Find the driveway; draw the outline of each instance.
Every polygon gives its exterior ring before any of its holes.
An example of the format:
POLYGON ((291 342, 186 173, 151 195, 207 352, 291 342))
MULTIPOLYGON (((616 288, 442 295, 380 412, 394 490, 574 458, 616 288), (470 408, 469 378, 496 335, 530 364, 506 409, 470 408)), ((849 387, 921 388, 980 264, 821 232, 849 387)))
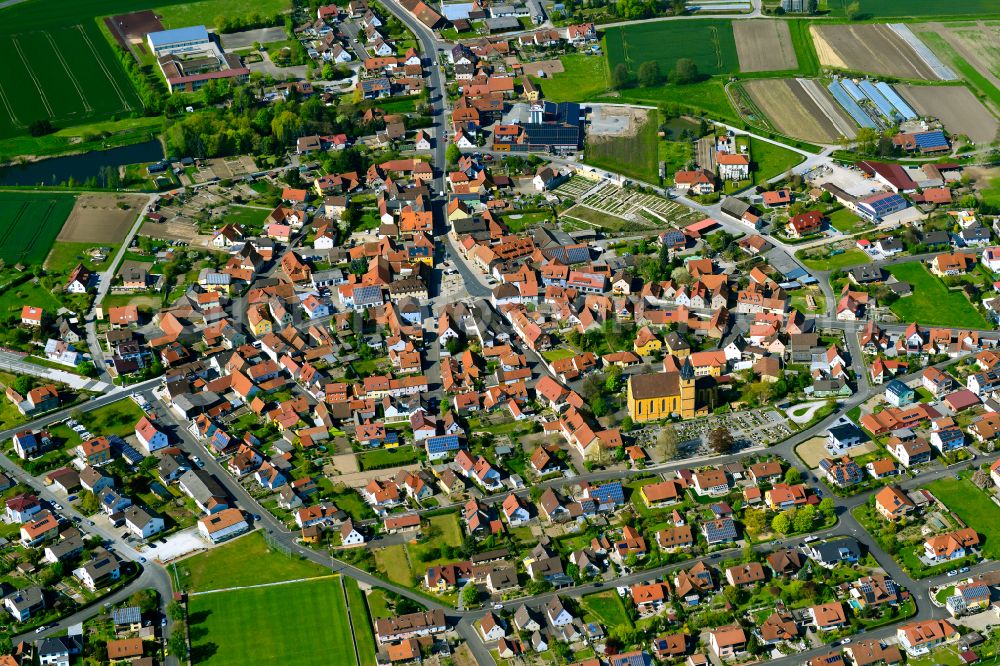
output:
POLYGON ((176 533, 166 538, 166 544, 155 541, 150 542, 148 547, 144 548, 140 551, 145 558, 165 563, 196 551, 213 547, 213 545, 202 538, 196 527, 191 527, 176 533))

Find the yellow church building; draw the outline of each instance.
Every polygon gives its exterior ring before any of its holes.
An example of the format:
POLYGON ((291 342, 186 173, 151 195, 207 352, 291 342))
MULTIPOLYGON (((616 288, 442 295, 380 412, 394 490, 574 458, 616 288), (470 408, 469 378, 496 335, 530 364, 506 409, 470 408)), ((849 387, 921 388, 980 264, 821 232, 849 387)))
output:
POLYGON ((714 409, 716 396, 716 385, 713 377, 695 377, 693 368, 689 359, 680 370, 629 376, 627 390, 627 403, 629 415, 634 422, 660 420, 669 418, 674 414, 678 414, 684 419, 689 419, 714 409))

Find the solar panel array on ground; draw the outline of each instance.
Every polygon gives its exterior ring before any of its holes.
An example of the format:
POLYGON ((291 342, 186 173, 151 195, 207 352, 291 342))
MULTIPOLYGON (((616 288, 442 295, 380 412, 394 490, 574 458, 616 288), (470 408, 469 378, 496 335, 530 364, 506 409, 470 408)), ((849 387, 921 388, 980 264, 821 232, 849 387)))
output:
MULTIPOLYGON (((836 79, 829 84, 828 89, 831 94, 834 98, 861 127, 876 129, 877 125, 848 92, 848 87, 843 84, 845 80, 838 80, 836 79)), ((853 82, 848 82, 852 86, 854 86, 853 82)))

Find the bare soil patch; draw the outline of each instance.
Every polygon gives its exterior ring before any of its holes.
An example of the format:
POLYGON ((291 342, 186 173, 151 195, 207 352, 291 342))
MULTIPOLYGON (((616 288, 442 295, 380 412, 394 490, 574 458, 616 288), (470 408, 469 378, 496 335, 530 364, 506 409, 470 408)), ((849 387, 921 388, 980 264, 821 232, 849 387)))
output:
POLYGON ((950 133, 966 135, 977 144, 989 143, 995 140, 1000 129, 1000 124, 996 118, 966 87, 948 86, 920 86, 896 85, 895 87, 913 106, 918 113, 938 118, 950 133))
POLYGON ((733 28, 741 72, 751 72, 792 70, 797 69, 798 65, 788 26, 784 21, 766 20, 734 21, 733 28))
POLYGON ((144 10, 127 14, 113 16, 112 19, 115 24, 130 41, 143 41, 148 33, 161 31, 165 29, 160 20, 152 10, 144 10))
POLYGON ((531 76, 543 78, 550 77, 555 74, 563 73, 565 70, 562 62, 558 59, 552 59, 533 62, 528 62, 523 64, 524 71, 531 76))
POLYGON ((825 66, 908 79, 938 80, 938 76, 908 44, 886 25, 882 24, 838 25, 815 25, 810 28, 821 64, 825 66))
POLYGON ((634 107, 595 105, 591 113, 589 132, 590 137, 621 137, 630 138, 635 137, 648 118, 648 110, 634 107))
POLYGON ((147 200, 145 196, 105 193, 80 194, 66 223, 57 237, 58 241, 115 244, 122 242, 147 200))
POLYGON ((804 91, 799 81, 793 79, 767 80, 746 81, 743 86, 747 93, 760 110, 780 132, 789 136, 809 141, 829 144, 835 142, 843 134, 835 123, 828 117, 828 113, 836 113, 832 101, 826 109, 820 107, 814 99, 804 91))

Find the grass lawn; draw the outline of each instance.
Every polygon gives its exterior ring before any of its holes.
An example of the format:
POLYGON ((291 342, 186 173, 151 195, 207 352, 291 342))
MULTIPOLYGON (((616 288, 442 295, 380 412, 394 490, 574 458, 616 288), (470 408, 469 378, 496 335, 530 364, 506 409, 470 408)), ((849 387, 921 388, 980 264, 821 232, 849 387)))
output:
POLYGON ((55 239, 73 208, 77 196, 71 194, 48 192, 18 192, 2 191, 0 195, 0 256, 6 264, 12 266, 17 263, 32 264, 41 264, 49 253, 55 239))
POLYGON ((393 467, 413 463, 419 461, 419 451, 412 446, 407 445, 398 447, 394 449, 385 449, 379 448, 359 453, 357 457, 362 470, 380 469, 388 467, 393 467))
POLYGON ((571 350, 563 348, 556 348, 543 352, 542 356, 549 362, 553 362, 573 357, 577 354, 571 350))
POLYGON ((222 16, 229 18, 249 16, 255 14, 263 17, 277 16, 291 8, 289 0, 202 0, 198 2, 182 3, 165 5, 155 9, 165 28, 169 29, 202 24, 210 28, 216 26, 216 18, 222 16))
POLYGON ((57 241, 53 245, 45 261, 45 267, 50 270, 68 273, 78 264, 82 263, 92 270, 102 270, 107 268, 119 246, 96 243, 84 243, 57 241), (112 251, 108 253, 107 258, 101 263, 93 262, 85 252, 93 248, 111 248, 112 251))
POLYGON ((694 155, 693 145, 689 142, 685 141, 659 141, 658 160, 665 162, 665 172, 671 181, 674 173, 685 168, 693 161, 694 155))
POLYGON ((53 133, 39 137, 23 136, 13 136, 0 140, 0 161, 11 161, 20 156, 34 156, 38 157, 51 156, 69 152, 86 152, 100 150, 137 143, 152 139, 163 130, 164 121, 163 117, 141 117, 99 122, 63 128, 53 133))
POLYGON ((225 214, 218 223, 219 228, 227 224, 242 225, 249 230, 262 230, 269 211, 261 208, 237 205, 230 205, 227 209, 225 214))
MULTIPOLYGON (((608 67, 604 58, 599 56, 589 56, 582 54, 570 54, 559 57, 565 70, 548 78, 531 77, 534 83, 539 84, 546 99, 555 102, 584 100, 609 89, 608 67)), ((531 73, 530 62, 524 67, 527 73, 531 73)))
POLYGON ((409 587, 414 584, 414 575, 404 545, 398 544, 374 550, 376 565, 381 574, 393 582, 409 587))
POLYGON ((985 329, 992 328, 977 310, 961 292, 949 290, 940 279, 934 276, 919 261, 888 266, 888 271, 899 280, 911 284, 913 288, 913 295, 901 298, 889 307, 903 322, 915 322, 927 325, 937 325, 964 328, 985 329))
POLYGON ((848 209, 844 208, 840 208, 826 215, 830 225, 834 228, 845 233, 851 233, 858 227, 863 224, 862 220, 848 209))
MULTIPOLYGON (((135 424, 146 414, 131 399, 125 398, 83 414, 79 420, 81 424, 87 427, 90 432, 96 436, 118 435, 123 438, 133 435, 135 430, 135 424)), ((67 428, 69 434, 67 444, 75 446, 82 441, 77 433, 67 428)))
POLYGON ((803 156, 790 150, 766 142, 755 138, 751 138, 751 154, 754 169, 753 174, 754 182, 758 184, 763 183, 775 177, 783 174, 804 160, 803 156))
POLYGON ((354 578, 343 578, 355 637, 357 644, 360 666, 375 666, 377 662, 376 657, 377 651, 373 631, 373 626, 365 596, 354 578))
POLYGON ((658 112, 651 110, 645 123, 639 129, 635 137, 602 137, 598 140, 589 139, 585 149, 585 162, 596 167, 654 184, 658 184, 658 112))
POLYGON ((287 663, 302 666, 331 664, 357 664, 357 658, 344 595, 339 576, 321 580, 301 582, 272 587, 241 590, 195 596, 189 602, 190 631, 192 640, 192 662, 214 666, 242 665, 249 663, 287 663))
POLYGON ((800 259, 809 268, 817 270, 836 270, 858 265, 865 263, 870 258, 861 250, 852 248, 840 254, 823 258, 806 259, 802 253, 796 253, 796 257, 800 259))
POLYGON ((457 513, 447 513, 428 517, 428 522, 439 529, 441 533, 440 538, 441 542, 450 546, 455 547, 461 546, 464 540, 457 513))
POLYGON ((987 495, 966 479, 957 479, 946 477, 933 482, 926 487, 967 525, 974 528, 983 537, 982 552, 985 557, 992 559, 1000 558, 1000 508, 995 505, 987 495))
POLYGON ((388 606, 385 596, 385 591, 380 588, 374 588, 369 591, 367 598, 368 607, 370 615, 373 619, 386 618, 392 617, 393 615, 388 606))
POLYGON ((200 591, 316 577, 330 574, 325 567, 274 551, 267 546, 261 533, 254 532, 226 544, 186 559, 177 564, 175 573, 186 591, 200 591))
POLYGON ((738 124, 741 122, 729 101, 724 88, 724 82, 720 79, 713 78, 698 83, 683 85, 675 85, 671 84, 649 88, 639 88, 627 89, 620 92, 620 101, 624 103, 635 102, 657 105, 664 103, 677 105, 680 111, 687 113, 704 113, 714 118, 738 124))
POLYGON ((582 606, 588 610, 603 624, 608 628, 624 625, 631 627, 632 623, 617 593, 613 591, 608 591, 584 596, 581 600, 582 606))

